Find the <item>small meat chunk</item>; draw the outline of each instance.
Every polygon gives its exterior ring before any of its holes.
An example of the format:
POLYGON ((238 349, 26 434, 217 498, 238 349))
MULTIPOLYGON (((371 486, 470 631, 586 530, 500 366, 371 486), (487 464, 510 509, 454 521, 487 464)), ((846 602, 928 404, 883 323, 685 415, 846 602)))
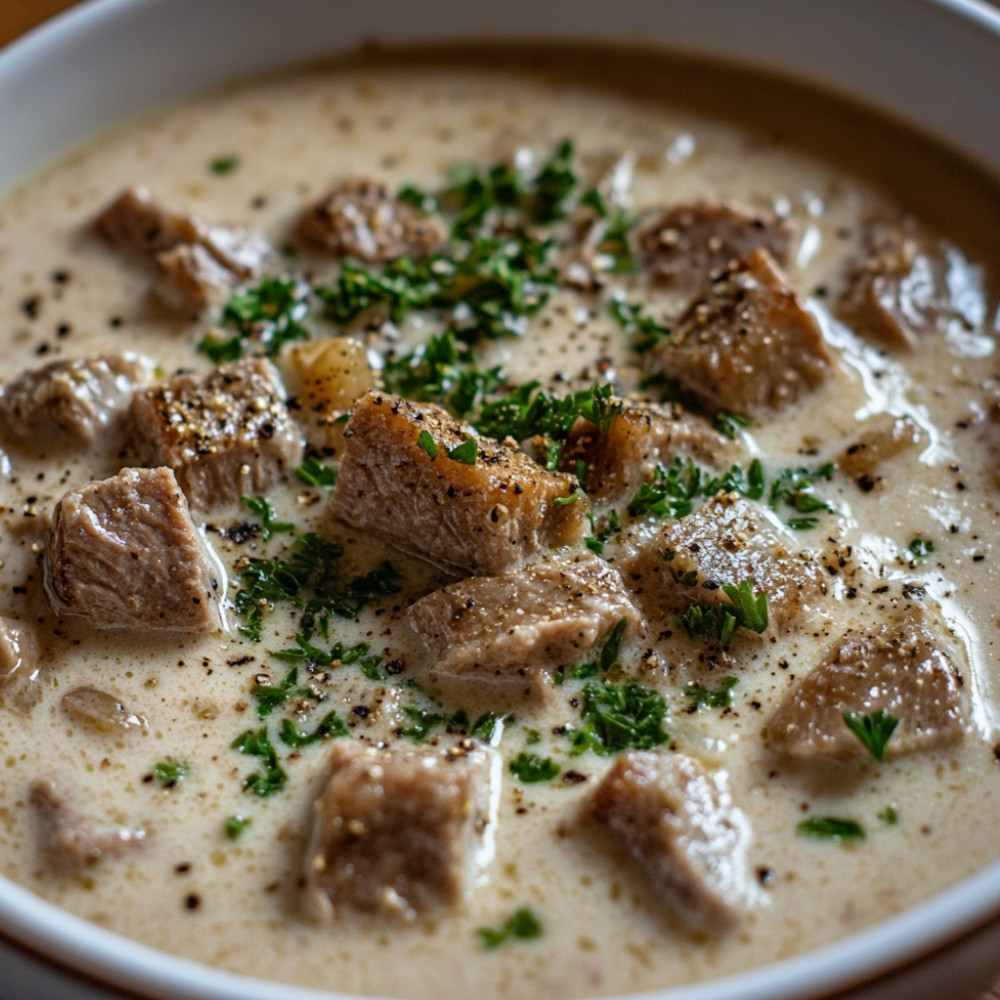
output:
POLYGON ((238 283, 251 277, 260 271, 271 249, 265 240, 240 229, 211 225, 197 217, 173 212, 155 202, 146 188, 137 187, 126 190, 98 216, 95 225, 97 232, 116 248, 146 255, 154 264, 157 271, 156 288, 168 304, 195 315, 238 283))
POLYGON ((152 361, 134 354, 126 353, 69 361, 55 361, 40 368, 25 372, 5 385, 0 392, 0 412, 7 427, 14 437, 23 441, 56 442, 76 446, 88 446, 100 438, 116 435, 122 430, 135 388, 151 380, 152 361))
POLYGON ((900 453, 926 445, 926 433, 908 416, 895 417, 887 413, 872 418, 864 424, 861 432, 844 450, 837 459, 838 470, 854 479, 861 491, 868 492, 877 487, 881 480, 880 472, 884 463, 900 453))
POLYGON ((428 749, 381 750, 344 739, 332 747, 326 784, 313 805, 311 837, 306 856, 305 875, 309 904, 318 917, 327 917, 343 907, 382 913, 406 920, 432 910, 457 905, 470 891, 481 866, 487 862, 484 834, 491 822, 491 784, 495 781, 494 752, 467 743, 442 754, 428 749))
POLYGON ((115 734, 131 730, 140 730, 148 728, 148 722, 144 717, 128 710, 114 695, 90 686, 83 686, 71 689, 60 700, 62 711, 72 719, 86 729, 103 734, 115 734))
POLYGON ((351 257, 369 263, 385 261, 402 256, 420 259, 443 248, 446 242, 446 234, 440 222, 414 206, 395 198, 384 184, 369 178, 353 178, 344 181, 307 209, 298 224, 297 235, 308 247, 339 257, 351 257))
POLYGON ((636 236, 642 262, 654 284, 675 289, 686 297, 694 295, 707 283, 757 248, 763 248, 781 265, 787 264, 792 233, 787 223, 769 215, 748 212, 724 204, 705 202, 685 202, 670 208, 643 223, 636 236))
POLYGON ((695 760, 679 754, 627 751, 618 757, 590 800, 592 814, 640 867, 652 890, 679 919, 693 930, 716 933, 734 925, 759 898, 747 870, 746 854, 750 840, 750 827, 742 812, 733 805, 723 775, 707 773, 695 760))
POLYGON ((10 618, 0 617, 0 696, 4 705, 8 705, 22 712, 27 712, 40 700, 41 692, 39 682, 41 652, 36 631, 32 625, 10 618))
POLYGON ((942 245, 920 230, 914 218, 892 218, 882 215, 875 215, 865 220, 859 256, 850 262, 843 292, 837 306, 838 316, 858 333, 892 348, 913 348, 922 334, 935 329, 940 318, 952 312, 948 287, 946 254, 942 245))
POLYGON ((617 414, 606 432, 602 432, 592 423, 581 418, 573 427, 563 453, 562 468, 573 471, 581 459, 586 465, 584 488, 592 499, 611 504, 631 500, 644 482, 650 479, 657 466, 669 466, 674 459, 692 459, 716 468, 734 454, 735 446, 702 418, 685 412, 679 405, 660 406, 626 403, 621 413, 617 414))
POLYGON ((718 276, 679 318, 672 337, 644 355, 650 373, 677 379, 707 407, 752 415, 782 410, 822 384, 830 373, 832 359, 816 319, 807 311, 765 249, 757 249, 718 276))
POLYGON ((575 543, 589 527, 582 499, 560 504, 557 499, 571 497, 577 484, 572 476, 548 472, 511 445, 480 436, 453 420, 444 409, 432 404, 416 404, 386 393, 368 392, 355 406, 345 432, 346 446, 332 500, 333 512, 346 522, 440 566, 462 572, 496 574, 512 568, 540 549, 575 543), (448 451, 471 441, 476 445, 473 464, 449 456, 448 451))
POLYGON ((77 813, 67 805, 52 780, 38 779, 31 784, 28 799, 42 823, 42 844, 61 866, 69 870, 78 871, 88 868, 106 858, 120 858, 141 849, 147 840, 146 830, 139 828, 100 823, 77 813))
POLYGON ((409 619, 431 655, 434 673, 444 677, 474 679, 522 689, 528 696, 544 696, 548 690, 547 678, 558 667, 581 663, 623 619, 633 628, 640 624, 640 616, 628 596, 617 572, 596 556, 586 554, 575 561, 557 560, 536 563, 519 570, 496 576, 471 577, 431 593, 411 606, 409 619))
POLYGON ((302 440, 284 401, 284 391, 274 367, 264 359, 245 359, 220 366, 206 375, 184 375, 136 394, 132 406, 136 449, 149 465, 171 467, 192 508, 204 510, 218 504, 237 502, 241 496, 261 494, 291 472, 301 462, 302 440))
POLYGON ((657 541, 657 549, 667 571, 660 578, 673 606, 679 611, 691 603, 721 603, 729 600, 721 585, 725 583, 737 585, 750 578, 754 583, 754 590, 766 592, 770 631, 784 629, 824 593, 822 570, 807 553, 790 552, 780 535, 756 505, 733 494, 720 494, 689 515, 665 524, 657 541))
POLYGON ((778 752, 797 757, 823 756, 841 758, 862 757, 870 753, 843 720, 845 710, 864 716, 882 710, 900 720, 885 749, 889 758, 954 745, 963 739, 966 725, 961 676, 954 658, 922 609, 910 607, 901 618, 873 632, 848 631, 820 663, 784 699, 768 725, 770 747, 778 752))
POLYGON ((220 574, 213 572, 210 552, 191 517, 186 500, 169 468, 123 469, 117 476, 69 491, 56 505, 46 549, 46 587, 57 614, 84 619, 95 627, 212 632, 220 627, 220 574))

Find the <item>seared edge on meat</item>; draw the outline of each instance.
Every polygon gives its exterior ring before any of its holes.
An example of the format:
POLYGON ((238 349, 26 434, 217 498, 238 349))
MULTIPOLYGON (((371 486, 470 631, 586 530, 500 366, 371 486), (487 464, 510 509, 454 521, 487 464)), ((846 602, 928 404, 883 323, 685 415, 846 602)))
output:
POLYGON ((792 234, 788 223, 763 213, 752 213, 736 207, 713 202, 684 202, 671 207, 642 222, 636 236, 640 259, 654 285, 671 288, 689 298, 754 249, 765 248, 781 266, 787 264, 792 234))
POLYGON ((135 394, 132 405, 134 444, 147 465, 171 467, 192 508, 202 510, 239 500, 241 496, 262 493, 291 473, 301 461, 302 445, 300 434, 285 404, 283 387, 275 368, 264 359, 252 358, 226 364, 205 375, 183 375, 135 394))
POLYGON ((95 864, 106 858, 121 858, 144 847, 148 835, 144 829, 130 826, 106 824, 77 813, 67 805, 53 782, 47 779, 35 779, 29 788, 29 800, 42 825, 41 844, 60 866, 73 871, 79 871, 95 864))
POLYGON ((441 223, 415 207, 396 198, 383 183, 369 178, 352 178, 343 181, 306 209, 297 226, 296 234, 309 248, 340 257, 350 257, 369 263, 384 261, 403 256, 419 259, 445 248, 447 235, 441 223))
POLYGON ((373 391, 358 400, 345 431, 346 445, 331 503, 334 514, 348 523, 438 565, 458 571, 494 574, 510 569, 544 547, 574 544, 586 533, 588 524, 583 496, 571 502, 556 502, 572 497, 577 487, 573 476, 547 472, 512 445, 483 437, 453 420, 441 406, 413 403, 398 396, 373 391), (474 465, 448 456, 448 452, 472 439, 475 449, 474 465))
POLYGON ((825 658, 786 696, 768 724, 768 743, 777 752, 798 757, 822 756, 847 758, 867 755, 868 750, 843 721, 845 710, 864 716, 882 710, 900 720, 885 749, 888 758, 953 745, 963 740, 966 727, 966 712, 962 692, 962 679, 956 661, 926 612, 913 605, 897 621, 883 625, 875 632, 848 631, 830 650, 825 658))
POLYGON ((71 490, 56 504, 46 549, 46 589, 57 614, 81 618, 95 627, 213 632, 221 627, 219 603, 225 589, 222 571, 192 520, 186 500, 169 468, 126 469, 114 477, 71 490))
POLYGON ((833 361, 816 318, 808 312, 766 250, 758 248, 717 276, 689 306, 675 324, 673 336, 643 356, 649 373, 677 379, 707 407, 758 416, 784 409, 821 385, 829 375, 833 361))
POLYGON ((115 439, 121 433, 136 386, 150 382, 153 364, 149 359, 130 353, 75 360, 60 360, 23 373, 0 388, 0 413, 7 428, 17 439, 62 443, 87 446, 110 433, 115 439))
POLYGON ((348 739, 336 743, 330 753, 328 777, 312 808, 312 832, 306 855, 305 874, 308 905, 322 919, 344 908, 382 913, 406 920, 443 907, 454 907, 468 896, 482 867, 490 861, 500 760, 498 753, 467 741, 442 753, 425 748, 381 750, 348 739))
POLYGON ((588 553, 573 560, 552 559, 501 575, 471 577, 438 590, 417 601, 409 610, 409 619, 430 654, 432 675, 475 680, 517 688, 531 698, 541 698, 548 694, 550 676, 560 665, 568 668, 585 660, 599 641, 604 638, 624 619, 632 632, 642 624, 639 613, 628 597, 618 573, 602 560, 588 553))
POLYGON ((690 928, 704 932, 721 932, 735 924, 749 908, 762 900, 748 873, 746 855, 751 838, 749 825, 743 813, 732 803, 724 774, 707 772, 699 763, 682 754, 627 751, 617 758, 589 801, 592 814, 637 864, 660 901, 690 928))

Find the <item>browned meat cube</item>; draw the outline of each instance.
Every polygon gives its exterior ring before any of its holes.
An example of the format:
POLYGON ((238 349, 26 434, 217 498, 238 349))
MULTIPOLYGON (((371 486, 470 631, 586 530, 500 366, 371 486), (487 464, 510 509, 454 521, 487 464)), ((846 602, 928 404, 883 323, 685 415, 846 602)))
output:
POLYGON ((694 202, 677 204, 642 224, 636 237, 644 266, 655 284, 671 288, 688 297, 695 294, 709 281, 757 248, 765 248, 781 266, 787 263, 792 233, 786 222, 760 213, 755 214, 717 203, 694 202))
POLYGON ((406 256, 419 259, 439 250, 446 244, 446 234, 440 223, 417 208, 394 197, 383 183, 367 178, 353 178, 343 182, 306 210, 298 224, 297 236, 311 248, 341 257, 351 257, 370 263, 406 256))
POLYGON ((472 577, 433 592, 412 605, 408 617, 432 656, 433 670, 438 676, 478 680, 521 689, 525 695, 539 697, 548 692, 547 677, 560 665, 568 667, 583 662, 597 643, 625 619, 631 628, 640 625, 640 616, 625 591, 619 574, 598 557, 587 554, 574 561, 558 560, 536 563, 504 575, 472 577))
POLYGON ((846 758, 868 755, 869 751, 847 726, 842 715, 846 710, 862 716, 882 710, 900 720, 885 749, 889 758, 919 751, 951 746, 964 739, 965 711, 962 695, 962 679, 955 662, 921 610, 913 606, 899 619, 872 633, 849 631, 830 651, 822 662, 786 696, 768 725, 770 745, 775 751, 798 757, 824 756, 846 758))
POLYGON ((650 372, 676 378, 706 406, 751 415, 783 409, 824 382, 833 363, 816 319, 805 309, 766 250, 758 249, 724 272, 688 307, 675 326, 674 336, 644 356, 650 372))
POLYGON ((36 629, 31 625, 14 619, 0 617, 0 704, 26 713, 41 699, 41 689, 39 684, 40 650, 36 629))
POLYGON ((838 304, 838 316, 860 334, 894 348, 912 348, 921 334, 936 328, 939 318, 951 311, 946 271, 947 264, 942 246, 920 230, 912 218, 896 219, 878 215, 865 220, 861 255, 849 265, 843 292, 838 304))
POLYGON ((328 917, 342 907, 382 913, 407 920, 437 908, 457 905, 469 892, 478 869, 487 862, 483 833, 492 822, 491 803, 494 752, 467 743, 443 754, 426 749, 379 750, 346 740, 333 745, 326 784, 313 805, 312 833, 306 855, 305 876, 310 907, 319 917, 328 917))
POLYGON ((220 576, 212 567, 212 556, 190 516, 187 502, 169 468, 123 470, 115 477, 71 490, 56 505, 46 551, 46 585, 55 610, 61 615, 82 618, 95 627, 168 630, 211 631, 220 628, 220 576))
POLYGON ((756 505, 733 494, 720 494, 686 517, 667 522, 662 529, 656 546, 666 565, 666 572, 659 577, 677 611, 691 603, 714 603, 728 601, 721 584, 739 584, 748 579, 754 580, 754 590, 766 592, 770 631, 779 631, 785 628, 825 592, 821 568, 805 552, 790 552, 782 539, 756 505))
POLYGON ((860 489, 868 493, 877 486, 881 480, 880 472, 884 462, 905 451, 924 446, 926 442, 926 433, 908 416, 895 417, 885 412, 868 420, 859 435, 848 445, 837 459, 837 467, 844 473, 854 479, 860 489))
POLYGON ((574 544, 588 528, 584 499, 559 504, 558 499, 571 497, 577 484, 572 476, 548 472, 513 446, 475 435, 434 404, 416 404, 386 393, 370 392, 356 403, 345 432, 346 446, 332 500, 333 512, 344 521, 443 567, 466 572, 494 574, 505 571, 544 547, 574 544), (449 456, 449 450, 474 441, 474 465, 449 456))
POLYGON ((618 757, 590 800, 593 814, 637 864, 660 900, 691 929, 715 933, 733 925, 757 901, 757 892, 747 872, 746 854, 750 839, 750 828, 743 814, 733 804, 723 779, 707 772, 692 759, 679 754, 627 751, 618 757))
POLYGON ((29 801, 44 823, 43 843, 59 866, 76 871, 90 867, 105 858, 120 858, 141 849, 145 844, 147 835, 144 829, 100 823, 79 814, 67 806, 51 780, 39 779, 30 784, 29 801))
POLYGON ((69 361, 56 361, 37 369, 25 372, 5 385, 0 392, 0 413, 11 432, 21 440, 34 439, 45 443, 60 441, 77 445, 89 445, 106 433, 114 435, 121 431, 136 386, 149 381, 152 371, 152 362, 133 353, 69 361))
POLYGON ((734 444, 716 431, 703 418, 687 413, 679 405, 665 406, 626 403, 622 412, 615 416, 607 432, 602 433, 591 423, 582 419, 575 423, 563 453, 562 468, 574 470, 579 459, 586 463, 585 490, 593 499, 612 504, 632 499, 642 484, 650 478, 658 465, 668 466, 675 458, 692 459, 716 468, 730 459, 735 451, 734 444))
POLYGON ((146 188, 138 187, 126 190, 100 214, 95 222, 95 229, 116 248, 144 254, 154 262, 158 272, 157 289, 168 304, 195 314, 235 285, 260 271, 270 251, 267 241, 238 229, 210 225, 197 217, 171 212, 154 201, 146 188))
POLYGON ((205 375, 184 375, 136 394, 132 405, 135 445, 147 464, 169 466, 193 508, 204 510, 218 504, 237 501, 242 495, 261 494, 288 474, 301 462, 302 446, 300 434, 285 405, 283 388, 275 369, 264 359, 247 359, 226 364, 205 375))

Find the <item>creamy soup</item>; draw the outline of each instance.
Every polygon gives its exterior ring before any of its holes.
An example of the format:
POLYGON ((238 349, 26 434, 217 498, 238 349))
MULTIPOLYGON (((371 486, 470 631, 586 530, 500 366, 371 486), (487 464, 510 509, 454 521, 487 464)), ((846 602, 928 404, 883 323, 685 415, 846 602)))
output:
MULTIPOLYGON (((4 616, 2 874, 86 919, 176 955, 281 982, 380 996, 597 996, 686 983, 774 961, 855 932, 923 900, 996 858, 998 762, 995 297, 998 194, 981 176, 915 137, 808 91, 641 54, 544 53, 366 57, 211 95, 105 137, 30 180, 0 204, 0 309, 5 341, 0 615, 4 616), (100 564, 73 549, 100 503, 78 490, 133 468, 174 464, 152 441, 173 418, 157 387, 184 372, 196 381, 239 356, 268 356, 286 450, 262 474, 238 457, 229 503, 195 481, 212 448, 175 470, 186 518, 163 534, 168 555, 185 541, 206 582, 187 618, 155 620, 176 581, 140 543, 100 564), (330 758, 363 745, 418 759, 483 758, 478 790, 424 867, 429 890, 332 888, 322 878, 343 861, 314 823, 366 826, 337 803, 330 758), (554 493, 527 515, 539 537, 497 562, 420 508, 417 487, 386 472, 406 449, 410 467, 475 496, 488 459, 518 451, 554 493), (579 594, 540 608, 491 605, 472 640, 428 599, 447 586, 472 608, 472 583, 582 564, 594 593, 574 641, 544 648, 579 594), (86 433, 59 415, 49 383, 14 406, 20 373, 130 352, 104 385, 118 393, 86 433), (653 810, 603 779, 623 756, 688 764, 716 798, 699 863, 697 808, 667 792, 653 810), (132 250, 104 212, 135 185, 189 226, 172 242, 132 250), (533 379, 552 406, 576 393, 570 418, 495 430, 483 414, 533 379), (693 422, 689 445, 662 439, 634 460, 610 429, 628 413, 693 422), (360 415, 381 405, 418 423, 372 430, 360 415), (118 618, 76 586, 81 576, 127 609, 118 618), (335 337, 332 370, 321 374, 307 345, 335 337), (737 249, 699 227, 700 214, 750 241, 737 249), (689 865, 703 920, 677 901, 689 865), (727 578, 704 551, 715 546, 745 567, 727 578), (442 375, 426 344, 455 348, 442 375), (128 398, 148 394, 151 432, 128 398), (494 651, 498 631, 516 636, 512 652, 494 651), (542 623, 529 636, 514 619, 521 611, 542 623), (656 831, 652 847, 633 831, 646 822, 656 831), (358 486, 361 468, 388 485, 358 486), (753 313, 763 288, 773 312, 753 313), (721 865, 736 887, 712 883, 721 865), (734 510, 751 521, 719 527, 734 510)), ((58 376, 78 400, 81 371, 58 376)), ((408 796, 406 775, 385 794, 408 796)))

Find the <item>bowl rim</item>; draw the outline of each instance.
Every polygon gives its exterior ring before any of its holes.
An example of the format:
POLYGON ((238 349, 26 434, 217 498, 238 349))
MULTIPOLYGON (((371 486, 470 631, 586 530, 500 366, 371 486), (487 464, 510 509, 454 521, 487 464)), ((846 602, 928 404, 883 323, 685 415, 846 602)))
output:
MULTIPOLYGON (((721 994, 733 1000, 797 1000, 845 989, 928 955, 1000 916, 1000 864, 997 860, 970 877, 898 915, 837 941, 791 958, 707 982, 634 994, 636 1000, 714 1000, 721 994)), ((59 964, 124 989, 172 1000, 347 1000, 347 995, 253 979, 164 953, 77 918, 0 875, 0 933, 41 956, 53 955, 59 964)), ((98 109, 82 89, 57 116, 62 129, 41 121, 7 158, 0 148, 0 193, 34 169, 94 134, 169 100, 177 100, 236 79, 261 75, 315 59, 330 50, 329 39, 319 34, 305 45, 292 31, 262 55, 260 45, 236 46, 237 58, 224 57, 209 69, 194 69, 181 80, 168 78, 141 103, 130 94, 115 94, 115 79, 97 90, 110 105, 98 109), (252 73, 241 70, 247 50, 255 56, 252 73), (88 126, 74 128, 73 119, 82 115, 88 126)), ((94 45, 108 53, 128 31, 155 31, 168 11, 223 8, 226 0, 84 0, 0 50, 0 122, 6 121, 29 90, 40 86, 39 67, 77 56, 94 45)), ((844 0, 832 5, 806 5, 794 0, 757 0, 757 6, 783 12, 793 33, 802 24, 806 8, 820 33, 834 8, 883 13, 906 6, 916 21, 948 28, 948 38, 978 53, 984 45, 996 62, 960 81, 962 93, 943 95, 953 102, 987 85, 1000 94, 1000 10, 980 0, 844 0)), ((831 77, 835 67, 821 62, 806 68, 801 57, 789 58, 776 69, 854 99, 861 97, 882 111, 913 123, 916 110, 917 127, 936 135, 1000 179, 1000 129, 984 137, 947 118, 946 106, 917 110, 898 88, 872 98, 872 77, 831 77)), ((774 56, 756 56, 728 34, 713 51, 695 43, 693 6, 706 7, 730 18, 746 5, 740 0, 674 0, 671 7, 681 13, 679 29, 666 47, 698 55, 713 55, 774 70, 774 56)), ((502 7, 487 0, 439 0, 429 17, 423 41, 435 37, 460 6, 487 15, 502 7)), ((580 14, 578 36, 583 40, 602 0, 549 0, 551 7, 580 14)), ((237 0, 247 21, 275 12, 274 0, 237 0)), ((648 22, 626 18, 618 41, 634 40, 648 22)), ((282 13, 315 7, 323 0, 283 0, 282 13)), ((75 78, 65 71, 44 89, 49 95, 75 78)), ((383 14, 395 5, 394 0, 367 0, 383 14)), ((356 48, 366 35, 348 36, 340 51, 356 48)), ((653 6, 640 0, 624 0, 629 10, 653 6)), ((384 20, 385 36, 392 41, 392 21, 384 20)), ((133 65, 126 59, 116 65, 127 70, 133 65)))

